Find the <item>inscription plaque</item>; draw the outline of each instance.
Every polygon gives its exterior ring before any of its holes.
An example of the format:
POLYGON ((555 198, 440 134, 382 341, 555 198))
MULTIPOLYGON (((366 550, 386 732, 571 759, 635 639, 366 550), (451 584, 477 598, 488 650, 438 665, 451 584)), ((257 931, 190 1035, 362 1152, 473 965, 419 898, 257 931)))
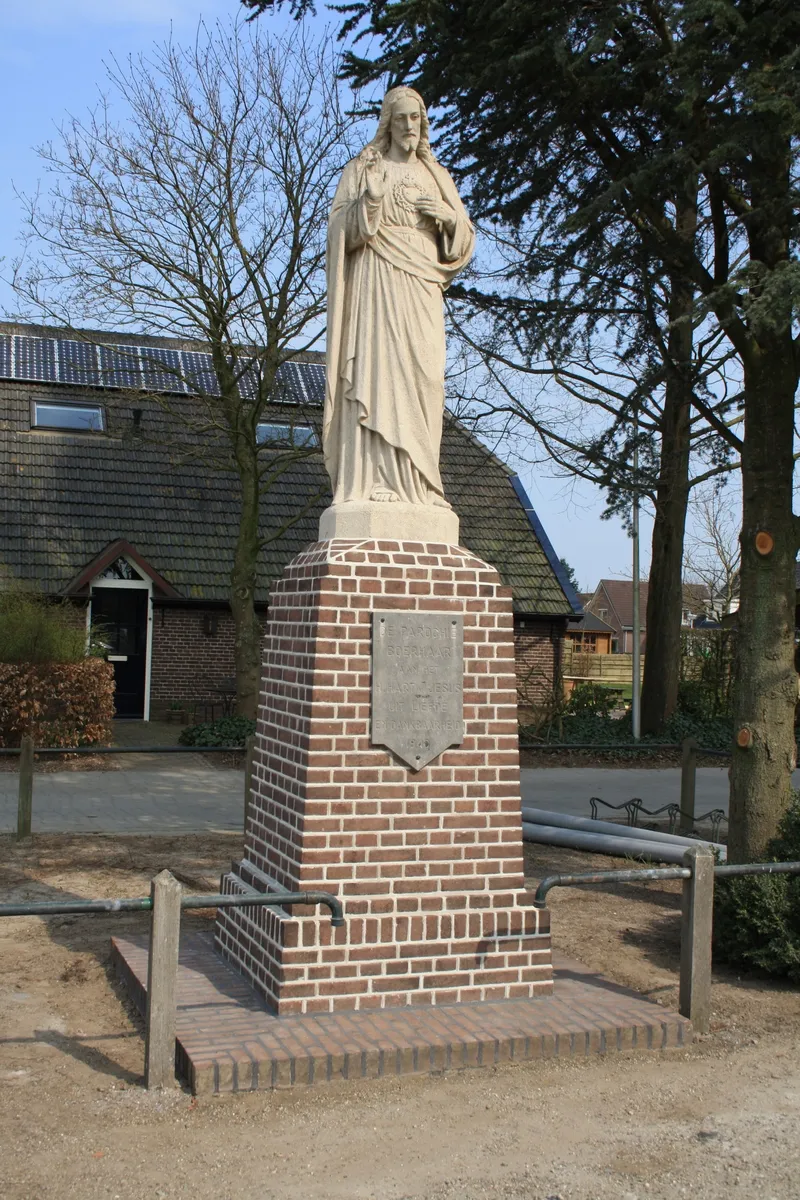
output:
POLYGON ((463 616, 459 614, 407 612, 374 612, 373 618, 372 687, 372 743, 388 747, 413 770, 419 770, 447 748, 463 741, 463 616))

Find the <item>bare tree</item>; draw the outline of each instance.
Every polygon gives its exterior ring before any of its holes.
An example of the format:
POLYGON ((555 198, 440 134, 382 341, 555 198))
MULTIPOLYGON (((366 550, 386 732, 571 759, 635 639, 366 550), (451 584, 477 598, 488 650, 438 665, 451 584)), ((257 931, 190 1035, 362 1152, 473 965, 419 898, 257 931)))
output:
POLYGON ((97 324, 201 342, 211 355, 214 375, 186 380, 198 397, 187 418, 194 431, 204 436, 207 459, 234 471, 239 483, 240 520, 231 573, 238 711, 254 716, 258 695, 260 628, 254 605, 258 556, 266 540, 282 531, 261 529, 259 501, 292 461, 311 452, 305 443, 264 448, 259 433, 267 405, 279 397, 281 366, 324 334, 324 262, 327 212, 337 177, 352 152, 353 118, 344 110, 337 57, 329 41, 311 42, 301 28, 286 38, 273 37, 260 27, 237 22, 209 29, 201 23, 193 46, 181 48, 170 40, 150 55, 107 66, 107 93, 86 120, 69 119, 40 154, 54 181, 47 193, 25 198, 27 247, 15 270, 15 286, 28 315, 58 320, 63 325, 97 324))
POLYGON ((730 612, 738 592, 741 555, 740 541, 741 519, 741 507, 722 487, 702 489, 690 501, 693 522, 687 532, 684 562, 684 577, 689 581, 696 581, 706 586, 713 610, 720 615, 726 615, 730 612))

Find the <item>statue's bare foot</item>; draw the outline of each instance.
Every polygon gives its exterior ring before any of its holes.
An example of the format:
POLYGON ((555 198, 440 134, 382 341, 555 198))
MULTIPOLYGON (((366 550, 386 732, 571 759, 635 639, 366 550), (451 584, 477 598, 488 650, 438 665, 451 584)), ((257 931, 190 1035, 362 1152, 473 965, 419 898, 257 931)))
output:
POLYGON ((445 509, 452 510, 452 506, 445 500, 443 496, 436 495, 431 504, 436 507, 440 507, 445 509))
POLYGON ((391 489, 380 487, 375 487, 370 495, 370 502, 395 502, 399 501, 399 497, 391 489))

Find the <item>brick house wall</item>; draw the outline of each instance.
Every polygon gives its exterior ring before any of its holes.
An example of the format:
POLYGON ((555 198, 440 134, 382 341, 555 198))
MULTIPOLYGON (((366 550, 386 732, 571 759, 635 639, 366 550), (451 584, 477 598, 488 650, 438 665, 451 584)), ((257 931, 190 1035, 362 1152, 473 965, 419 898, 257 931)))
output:
POLYGON ((518 617, 515 621, 515 650, 518 696, 519 705, 524 714, 551 704, 554 696, 560 697, 564 638, 566 621, 562 619, 551 620, 532 617, 518 617))
MULTIPOLYGON (((195 704, 221 697, 214 691, 222 682, 234 676, 234 627, 231 613, 221 608, 194 607, 190 609, 160 605, 156 602, 154 609, 151 670, 151 715, 155 720, 175 701, 185 704, 191 717, 195 704), (216 633, 205 633, 204 627, 207 618, 216 623, 216 633)), ((515 648, 519 703, 523 709, 538 708, 549 703, 560 682, 565 621, 519 616, 515 621, 515 648)), ((266 632, 267 616, 264 612, 263 623, 266 632)))
POLYGON ((215 690, 226 680, 234 677, 234 624, 231 612, 218 607, 169 607, 155 603, 153 618, 151 672, 151 717, 156 719, 175 701, 185 704, 190 712, 200 702, 221 698, 215 690), (205 632, 206 621, 210 621, 216 631, 205 632))

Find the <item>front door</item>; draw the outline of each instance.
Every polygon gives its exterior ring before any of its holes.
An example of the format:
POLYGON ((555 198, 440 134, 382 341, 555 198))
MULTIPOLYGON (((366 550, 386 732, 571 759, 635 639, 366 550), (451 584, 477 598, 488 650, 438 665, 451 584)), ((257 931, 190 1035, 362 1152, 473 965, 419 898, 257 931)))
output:
POLYGON ((115 716, 142 719, 144 715, 148 610, 148 590, 143 588, 94 587, 91 598, 93 635, 100 639, 107 648, 106 657, 113 664, 115 679, 115 716))

